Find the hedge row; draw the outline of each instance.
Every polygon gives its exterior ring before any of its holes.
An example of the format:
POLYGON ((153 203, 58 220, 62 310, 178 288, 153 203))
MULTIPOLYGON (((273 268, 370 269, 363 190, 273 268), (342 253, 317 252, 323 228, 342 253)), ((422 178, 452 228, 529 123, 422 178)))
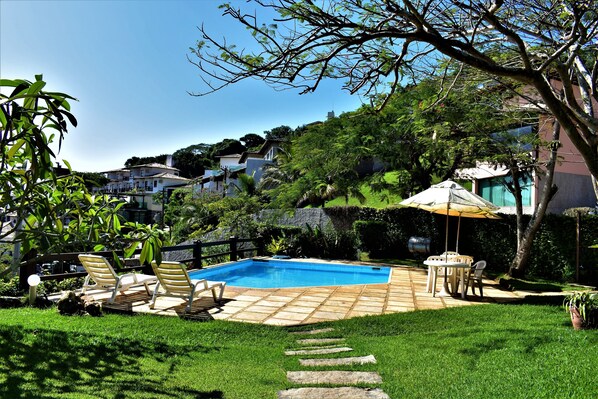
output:
MULTIPOLYGON (((354 207, 325 208, 326 214, 332 219, 335 226, 354 226, 361 249, 381 258, 414 258, 408 249, 409 238, 414 236, 431 238, 431 254, 438 254, 444 251, 445 245, 446 217, 411 208, 398 208, 378 209, 354 207)), ((531 276, 561 281, 574 281, 576 272, 576 218, 562 215, 547 215, 534 241, 530 263, 526 273, 531 276)), ((473 256, 477 260, 484 259, 488 261, 488 269, 495 272, 507 272, 516 250, 516 217, 512 215, 501 215, 502 219, 498 220, 461 218, 459 252, 473 256)), ((598 284, 598 249, 587 248, 598 241, 598 215, 583 215, 581 219, 580 272, 580 281, 590 284, 598 284)), ((458 218, 449 217, 448 250, 455 250, 458 218)), ((524 217, 527 224, 529 217, 524 217)))

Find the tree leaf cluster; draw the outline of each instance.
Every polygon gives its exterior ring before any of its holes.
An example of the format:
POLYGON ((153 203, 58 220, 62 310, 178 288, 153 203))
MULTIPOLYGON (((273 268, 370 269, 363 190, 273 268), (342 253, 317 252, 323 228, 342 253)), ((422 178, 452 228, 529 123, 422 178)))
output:
POLYGON ((223 14, 247 29, 254 42, 254 46, 237 47, 234 40, 216 38, 201 27, 201 45, 191 49, 189 60, 200 69, 206 89, 196 95, 205 95, 246 79, 257 78, 278 89, 292 88, 304 93, 315 92, 325 79, 339 79, 347 91, 374 99, 382 93, 383 105, 392 98, 392 94, 408 82, 418 82, 430 76, 446 76, 467 66, 486 76, 488 83, 510 89, 529 104, 553 115, 579 151, 593 176, 598 179, 598 120, 595 109, 598 98, 598 2, 585 0, 513 0, 486 2, 387 0, 333 0, 322 2, 307 0, 258 0, 258 10, 277 15, 270 21, 259 20, 259 13, 246 13, 236 4, 230 3, 223 6, 223 14))
POLYGON ((526 136, 513 137, 508 133, 510 128, 524 126, 537 120, 527 111, 504 109, 504 103, 511 94, 502 90, 481 90, 475 82, 462 82, 460 88, 439 97, 439 89, 443 82, 441 79, 427 79, 414 86, 404 87, 394 93, 381 111, 376 104, 363 106, 359 109, 319 123, 308 125, 281 149, 277 157, 275 165, 267 167, 259 187, 268 194, 274 207, 291 208, 309 206, 322 206, 326 201, 338 197, 363 199, 360 190, 361 184, 366 180, 377 193, 386 189, 403 196, 428 188, 436 180, 451 179, 457 169, 474 166, 476 161, 487 160, 495 164, 520 164, 528 152, 522 152, 513 144, 519 140, 532 140, 526 136), (375 160, 382 168, 376 173, 360 173, 360 169, 367 160, 375 160), (385 182, 384 173, 394 171, 399 176, 396 183, 385 182))
POLYGON ((39 74, 34 82, 23 80, 0 80, 0 113, 1 129, 0 210, 1 238, 13 235, 14 241, 21 244, 22 254, 28 258, 40 253, 101 250, 106 249, 126 249, 129 254, 139 245, 143 245, 142 259, 146 260, 159 259, 163 233, 157 226, 145 226, 126 223, 118 213, 124 202, 101 195, 92 195, 88 189, 89 185, 96 184, 97 174, 72 174, 69 163, 65 161, 69 174, 59 175, 53 165, 54 154, 49 145, 57 137, 60 145, 70 125, 76 127, 76 119, 70 112, 69 100, 74 98, 64 93, 44 91, 45 83, 39 74), (10 215, 15 223, 6 223, 10 215))

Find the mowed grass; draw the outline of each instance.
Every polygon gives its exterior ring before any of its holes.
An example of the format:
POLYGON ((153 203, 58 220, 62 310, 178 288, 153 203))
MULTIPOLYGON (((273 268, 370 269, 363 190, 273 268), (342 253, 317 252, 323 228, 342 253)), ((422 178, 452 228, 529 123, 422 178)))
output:
POLYGON ((283 353, 288 337, 285 330, 259 325, 219 322, 192 322, 170 317, 107 315, 99 318, 59 316, 55 310, 18 309, 14 310, 0 310, 0 398, 170 398, 275 398, 277 390, 285 385, 286 378, 283 368, 283 353))
POLYGON ((598 330, 573 331, 567 314, 554 300, 552 304, 484 305, 366 317, 308 326, 285 328, 217 321, 200 323, 164 317, 107 315, 101 318, 59 316, 54 309, 44 311, 31 309, 0 310, 0 397, 71 398, 167 398, 277 398, 277 391, 294 386, 286 381, 286 371, 307 369, 300 366, 296 357, 284 357, 284 350, 298 346, 289 330, 308 329, 332 326, 335 330, 325 336, 346 338, 346 344, 355 351, 330 357, 375 355, 378 364, 335 368, 379 372, 384 380, 380 387, 392 398, 598 398, 598 330))
POLYGON ((334 323, 339 335, 345 336, 349 344, 360 354, 374 354, 379 363, 368 368, 379 372, 383 379, 382 389, 392 398, 594 398, 598 397, 598 330, 574 331, 567 313, 558 305, 486 305, 453 308, 437 311, 423 311, 346 320, 334 323))

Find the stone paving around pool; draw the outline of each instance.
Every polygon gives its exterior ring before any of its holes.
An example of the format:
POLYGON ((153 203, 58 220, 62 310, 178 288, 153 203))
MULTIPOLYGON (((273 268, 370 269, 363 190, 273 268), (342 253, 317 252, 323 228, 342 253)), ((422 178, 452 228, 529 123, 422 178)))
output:
MULTIPOLYGON (((337 320, 366 315, 376 315, 426 309, 440 309, 449 307, 501 302, 517 300, 521 297, 513 292, 501 290, 495 281, 484 280, 484 299, 470 294, 466 300, 460 297, 433 297, 431 293, 426 293, 427 272, 424 268, 402 267, 393 267, 390 284, 357 285, 330 287, 317 287, 270 289, 249 289, 233 287, 226 287, 222 305, 215 304, 210 294, 195 300, 192 309, 186 317, 206 320, 214 319, 287 326, 337 320)), ((106 308, 137 313, 149 313, 174 316, 183 314, 186 303, 182 299, 159 297, 154 310, 149 309, 149 298, 144 290, 127 290, 124 294, 118 294, 115 304, 105 304, 106 308)), ((104 300, 110 297, 103 291, 89 291, 89 295, 96 299, 104 300)))

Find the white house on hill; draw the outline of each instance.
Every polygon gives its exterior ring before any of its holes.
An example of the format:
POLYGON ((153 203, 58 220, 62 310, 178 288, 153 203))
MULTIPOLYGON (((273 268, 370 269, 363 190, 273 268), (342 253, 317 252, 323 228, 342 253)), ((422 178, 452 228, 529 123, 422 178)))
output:
POLYGON ((109 183, 100 190, 106 193, 127 199, 130 203, 135 205, 128 210, 132 210, 146 211, 150 214, 137 215, 132 219, 143 221, 143 220, 150 221, 155 213, 162 212, 162 204, 154 201, 153 196, 158 193, 184 186, 189 184, 191 180, 183 177, 179 177, 179 170, 171 166, 155 163, 138 165, 127 168, 120 169, 103 172, 106 177, 110 179, 109 183))
POLYGON ((272 139, 274 140, 266 140, 257 152, 245 152, 242 154, 235 154, 218 157, 220 158, 219 169, 207 171, 197 182, 196 190, 218 193, 224 195, 226 189, 226 195, 235 195, 235 187, 238 183, 237 176, 242 173, 249 175, 255 180, 256 184, 260 181, 264 171, 264 166, 273 163, 276 155, 280 150, 280 146, 283 140, 272 139))

